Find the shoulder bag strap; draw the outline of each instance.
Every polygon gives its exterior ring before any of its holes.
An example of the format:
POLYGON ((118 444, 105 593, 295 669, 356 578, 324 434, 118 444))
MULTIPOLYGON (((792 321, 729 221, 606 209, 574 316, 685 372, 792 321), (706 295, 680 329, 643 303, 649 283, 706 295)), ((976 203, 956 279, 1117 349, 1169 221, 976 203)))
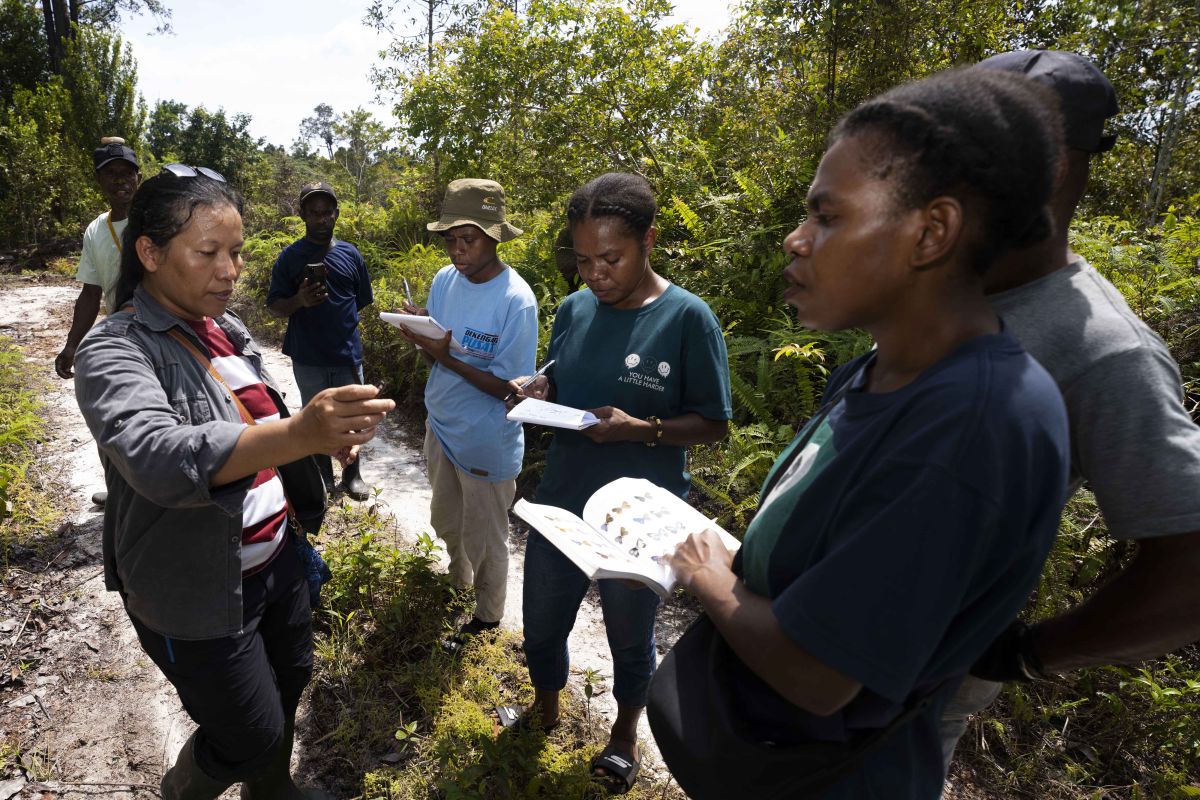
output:
POLYGON ((168 331, 169 335, 182 345, 207 371, 210 376, 230 394, 242 417, 246 424, 252 426, 256 425, 256 421, 233 390, 229 386, 208 358, 183 334, 177 329, 173 328, 168 331))

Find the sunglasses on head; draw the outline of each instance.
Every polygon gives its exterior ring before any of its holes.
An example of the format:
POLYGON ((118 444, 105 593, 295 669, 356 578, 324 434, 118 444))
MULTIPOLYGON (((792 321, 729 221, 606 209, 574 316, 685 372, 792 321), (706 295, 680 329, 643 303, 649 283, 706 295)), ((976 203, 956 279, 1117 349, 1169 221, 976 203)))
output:
POLYGON ((179 163, 164 165, 163 169, 180 178, 201 177, 205 177, 215 181, 225 183, 226 181, 225 177, 216 171, 206 167, 195 167, 179 163))

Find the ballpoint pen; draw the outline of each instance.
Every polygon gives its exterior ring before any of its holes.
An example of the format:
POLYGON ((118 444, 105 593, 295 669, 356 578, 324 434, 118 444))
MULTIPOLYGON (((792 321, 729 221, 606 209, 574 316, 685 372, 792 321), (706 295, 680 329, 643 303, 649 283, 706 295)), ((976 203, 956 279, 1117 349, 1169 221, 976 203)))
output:
POLYGON ((413 306, 413 301, 411 293, 409 284, 406 278, 402 277, 404 293, 407 301, 408 305, 413 306))
MULTIPOLYGON (((529 386, 538 377, 544 373, 555 363, 555 359, 552 359, 547 362, 517 388, 522 391, 529 386)), ((505 397, 503 402, 507 402, 513 398, 515 393, 511 392, 505 397)))

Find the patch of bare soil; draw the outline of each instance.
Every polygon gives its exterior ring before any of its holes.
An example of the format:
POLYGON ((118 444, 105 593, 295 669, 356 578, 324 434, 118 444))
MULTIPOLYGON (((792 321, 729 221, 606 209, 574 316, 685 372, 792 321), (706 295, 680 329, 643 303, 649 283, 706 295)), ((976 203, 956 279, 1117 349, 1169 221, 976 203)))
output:
MULTIPOLYGON (((30 378, 43 384, 48 434, 37 467, 64 519, 55 536, 14 552, 7 569, 0 604, 0 741, 20 749, 21 762, 0 775, 0 800, 16 796, 103 797, 156 797, 161 775, 193 728, 172 688, 142 652, 117 594, 104 591, 100 541, 102 514, 88 499, 104 485, 98 455, 75 402, 72 382, 57 378, 52 361, 64 342, 78 285, 58 278, 0 278, 0 332, 26 348, 30 378)), ((381 434, 364 449, 363 478, 377 489, 371 502, 392 519, 396 544, 408 543, 429 530, 429 492, 420 451, 402 431, 417 421, 396 419, 381 427, 381 434)), ((574 684, 582 691, 584 671, 593 670, 602 676, 592 708, 611 721, 617 708, 608 690, 612 669, 597 593, 593 590, 585 600, 570 640, 574 684)), ((504 627, 520 631, 522 567, 525 533, 517 528, 510 537, 510 577, 504 627)), ((660 610, 657 632, 661 655, 695 616, 692 604, 676 599, 660 610)), ((320 739, 308 733, 302 706, 296 757, 301 775, 320 773, 320 739)), ((299 406, 288 359, 271 346, 263 345, 267 368, 285 390, 289 407, 299 406)), ((640 731, 646 772, 666 777, 645 720, 640 731)))

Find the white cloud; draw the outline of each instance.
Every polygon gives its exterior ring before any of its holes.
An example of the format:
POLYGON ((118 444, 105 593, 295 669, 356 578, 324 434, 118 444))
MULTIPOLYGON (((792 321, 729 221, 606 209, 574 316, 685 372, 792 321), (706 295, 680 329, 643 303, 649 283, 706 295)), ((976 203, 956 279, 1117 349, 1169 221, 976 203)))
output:
MULTIPOLYGON (((229 113, 246 113, 252 116, 251 134, 288 147, 295 140, 300 122, 318 103, 328 103, 339 113, 362 105, 392 124, 390 104, 376 104, 369 73, 389 39, 361 23, 367 0, 332 2, 323 0, 167 0, 173 12, 171 36, 153 34, 154 20, 144 17, 130 19, 123 32, 138 62, 139 88, 151 106, 158 100, 178 100, 192 107, 203 105, 212 110, 222 107, 229 113)), ((703 37, 717 34, 729 18, 729 5, 715 0, 697 0, 678 4, 670 21, 698 26, 703 37)))

